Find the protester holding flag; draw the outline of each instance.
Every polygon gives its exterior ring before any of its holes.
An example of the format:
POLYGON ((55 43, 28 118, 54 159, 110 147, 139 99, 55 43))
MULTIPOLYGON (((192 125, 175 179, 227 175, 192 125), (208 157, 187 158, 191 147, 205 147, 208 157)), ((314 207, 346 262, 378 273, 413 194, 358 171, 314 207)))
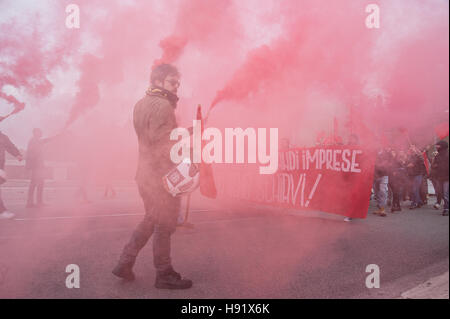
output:
POLYGON ((444 200, 444 209, 442 215, 448 216, 449 210, 449 164, 448 143, 444 141, 440 141, 436 144, 436 148, 438 153, 433 161, 431 168, 431 173, 432 177, 436 182, 438 186, 438 191, 440 191, 444 200))

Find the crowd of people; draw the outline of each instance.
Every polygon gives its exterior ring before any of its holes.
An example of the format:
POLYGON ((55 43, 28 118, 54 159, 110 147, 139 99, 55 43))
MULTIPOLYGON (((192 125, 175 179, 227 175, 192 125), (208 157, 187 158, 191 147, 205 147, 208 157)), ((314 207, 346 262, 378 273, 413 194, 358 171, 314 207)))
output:
POLYGON ((436 198, 436 203, 432 206, 437 210, 441 209, 441 205, 443 201, 443 207, 442 216, 448 216, 449 210, 449 166, 448 143, 444 141, 440 141, 434 145, 435 150, 431 152, 432 146, 423 151, 419 150, 414 144, 407 150, 383 149, 378 153, 375 166, 373 190, 378 209, 373 213, 380 216, 387 216, 386 212, 387 206, 391 205, 390 212, 393 213, 402 211, 401 203, 406 200, 410 201, 409 209, 411 210, 419 208, 428 203, 428 178, 432 182, 436 198))
MULTIPOLYGON (((442 140, 422 151, 413 144, 407 149, 398 149, 386 148, 379 151, 377 155, 374 174, 373 197, 377 204, 377 209, 374 214, 385 217, 389 206, 391 213, 402 211, 402 203, 409 200, 409 209, 416 209, 428 204, 428 179, 432 183, 436 200, 432 207, 437 210, 443 209, 442 216, 448 216, 449 210, 449 166, 448 143, 442 140)), ((30 178, 26 208, 44 207, 43 196, 45 172, 43 151, 44 145, 55 138, 42 138, 42 131, 34 128, 32 137, 28 144, 25 161, 25 167, 30 178)), ((20 151, 10 140, 6 135, 0 132, 0 185, 7 181, 4 169, 5 163, 5 152, 9 153, 20 161, 24 159, 20 151)), ((14 214, 8 211, 4 204, 0 193, 0 219, 8 219, 13 218, 14 214)), ((359 145, 357 135, 351 135, 347 145, 359 145)), ((289 149, 289 140, 283 138, 280 143, 280 150, 289 149)), ((110 183, 105 187, 105 198, 110 191, 114 198, 116 194, 110 183)), ((82 186, 75 194, 79 195, 81 189, 85 202, 89 202, 82 182, 82 186)), ((346 222, 352 219, 346 217, 346 222)))
MULTIPOLYGON (((436 200, 432 207, 437 210, 442 209, 442 216, 448 216, 449 212, 449 161, 448 142, 442 140, 433 145, 430 145, 421 150, 410 142, 409 148, 383 148, 377 153, 374 173, 373 190, 371 198, 377 202, 377 209, 374 214, 384 217, 388 216, 387 211, 389 206, 391 214, 402 211, 402 203, 410 201, 408 207, 411 211, 429 204, 428 179, 432 183, 436 200)), ((322 131, 316 138, 316 146, 340 146, 347 145, 352 146, 360 145, 359 139, 356 134, 350 135, 346 145, 340 136, 327 136, 322 131)), ((289 143, 287 139, 283 139, 281 143, 281 150, 289 148, 289 143)), ((347 217, 343 221, 350 222, 353 218, 347 217)))

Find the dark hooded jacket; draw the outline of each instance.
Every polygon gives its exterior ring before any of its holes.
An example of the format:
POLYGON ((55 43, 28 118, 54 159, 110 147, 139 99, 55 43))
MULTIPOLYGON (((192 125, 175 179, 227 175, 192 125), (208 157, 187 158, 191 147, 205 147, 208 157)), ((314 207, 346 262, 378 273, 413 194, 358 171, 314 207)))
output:
POLYGON ((136 175, 137 184, 143 187, 158 188, 162 188, 162 178, 174 165, 170 158, 170 150, 176 141, 170 141, 170 132, 177 127, 175 115, 176 101, 175 101, 159 90, 148 90, 145 95, 135 106, 133 116, 134 127, 138 138, 139 150, 138 168, 136 175))
POLYGON ((423 156, 419 154, 414 153, 410 153, 408 157, 408 165, 412 164, 412 166, 407 168, 408 175, 411 177, 421 175, 426 175, 427 172, 426 169, 423 156))
POLYGON ((0 132, 0 169, 4 170, 5 162, 5 152, 7 152, 16 157, 22 154, 20 152, 18 149, 10 140, 6 135, 0 132))
POLYGON ((438 152, 438 153, 434 159, 431 166, 431 177, 438 180, 443 181, 448 181, 449 179, 449 160, 448 145, 445 141, 441 141, 436 144, 441 146, 438 152))
POLYGON ((44 156, 44 146, 52 139, 43 139, 34 137, 29 141, 26 153, 26 163, 25 165, 26 169, 36 170, 40 170, 44 169, 45 165, 44 156))

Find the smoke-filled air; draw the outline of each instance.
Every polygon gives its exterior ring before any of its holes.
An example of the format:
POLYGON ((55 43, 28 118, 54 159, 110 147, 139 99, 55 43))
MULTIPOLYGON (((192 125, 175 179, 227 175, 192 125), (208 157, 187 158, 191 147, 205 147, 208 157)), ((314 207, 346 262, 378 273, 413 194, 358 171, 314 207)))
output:
MULTIPOLYGON (((21 154, 4 145, 6 156, 3 202, 15 216, 7 223, 36 223, 30 232, 40 240, 11 242, 12 250, 30 253, 5 257, 2 239, 16 234, 0 233, 0 297, 43 297, 57 283, 35 284, 35 278, 57 270, 73 263, 88 268, 86 277, 95 278, 97 272, 104 272, 98 287, 84 295, 81 288, 74 297, 123 297, 120 287, 114 285, 111 270, 118 277, 130 279, 135 260, 130 257, 137 248, 123 248, 128 240, 143 241, 144 228, 152 230, 155 240, 140 252, 150 257, 136 265, 136 273, 152 274, 152 244, 157 288, 189 288, 193 282, 175 277, 167 263, 163 230, 170 221, 155 219, 133 232, 145 213, 147 220, 154 210, 173 210, 192 220, 198 241, 190 247, 179 237, 190 236, 190 232, 173 235, 172 250, 174 269, 182 271, 207 292, 210 281, 237 282, 242 293, 193 294, 197 298, 259 298, 279 298, 289 288, 299 269, 322 272, 345 257, 341 250, 329 248, 354 236, 325 218, 317 225, 313 219, 292 219, 287 210, 298 204, 299 209, 324 211, 350 218, 365 218, 372 192, 375 154, 384 149, 421 154, 448 134, 449 84, 449 2, 442 0, 341 0, 337 1, 319 0, 73 0, 55 1, 1 0, 0 5, 0 131, 21 154), (309 150, 279 156, 278 168, 286 173, 273 181, 280 205, 265 205, 250 194, 272 190, 271 176, 251 177, 255 167, 270 165, 258 163, 233 167, 233 163, 200 163, 200 191, 179 197, 164 191, 174 174, 163 181, 161 172, 169 169, 156 154, 165 148, 157 137, 177 126, 189 129, 199 117, 201 105, 202 129, 217 128, 225 135, 225 128, 256 128, 278 128, 278 151, 293 149, 309 150), (328 163, 328 153, 324 152, 323 169, 333 170, 333 178, 308 173, 290 176, 284 161, 315 165, 318 173, 321 153, 310 151, 321 148, 341 148, 350 144, 348 170, 328 163), (173 94, 150 82, 163 65, 172 65, 178 71, 161 80, 160 85, 178 85, 172 114, 151 99, 173 102, 173 94), (253 217, 262 216, 268 220, 244 223, 241 230, 230 221, 215 224, 209 211, 226 211, 224 220, 232 220, 244 210, 253 217), (89 253, 103 257, 97 270, 90 269, 89 253), (366 186, 350 186, 355 179, 344 174, 360 173, 366 186), (379 16, 376 28, 367 5, 376 3, 379 16), (342 212, 338 203, 329 211, 325 206, 333 202, 346 202, 350 208, 342 212), (366 193, 349 201, 339 192, 366 193), (209 264, 208 270, 188 270, 202 262, 209 264), (276 222, 277 228, 265 234, 259 227, 266 227, 276 222), (2 261, 10 274, 2 285, 2 261), (76 259, 62 245, 67 242, 74 247, 76 259), (352 153, 356 144, 364 148, 364 153, 352 153), (217 260, 215 247, 226 247, 217 260), (154 116, 166 117, 166 121, 153 123, 154 116), (30 202, 31 187, 39 203, 30 202), (111 203, 104 199, 110 190, 114 195, 111 203), (45 232, 54 233, 58 241, 46 237, 45 232), (84 233, 87 220, 93 232, 84 233), (42 160, 43 170, 32 170, 42 160), (247 199, 259 203, 250 209, 247 199), (96 219, 96 214, 116 216, 96 219), (258 251, 254 260, 245 257, 258 251), (259 213, 262 206, 272 212, 259 213), (94 240, 97 235, 111 240, 94 240), (29 267, 35 253, 35 267, 29 267), (45 250, 36 247, 44 242, 45 250), (112 224, 121 219, 120 227, 112 224), (320 194, 329 188, 328 196, 320 194)), ((142 286, 153 285, 153 278, 146 281, 136 292, 126 291, 125 297, 175 298, 171 295, 150 295, 142 286)), ((322 297, 318 287, 293 297, 322 297)), ((225 162, 226 141, 219 146, 225 162)), ((73 297, 66 290, 56 297, 73 297)), ((310 282, 319 280, 316 272, 310 282)))
POLYGON ((365 26, 366 2, 350 1, 329 4, 324 1, 266 1, 263 7, 256 1, 173 1, 112 1, 106 9, 102 1, 79 1, 81 18, 79 29, 64 28, 66 2, 30 4, 26 1, 3 2, 1 22, 1 101, 5 111, 15 108, 21 110, 16 120, 3 123, 24 145, 34 126, 45 127, 45 134, 52 134, 72 128, 72 132, 96 130, 100 122, 121 127, 129 125, 132 106, 149 84, 150 71, 157 63, 173 63, 179 68, 182 78, 178 116, 187 126, 194 116, 197 104, 202 104, 205 112, 213 106, 208 125, 216 122, 233 123, 231 127, 255 125, 254 121, 282 129, 280 134, 300 146, 312 145, 318 132, 332 128, 334 117, 338 117, 342 136, 364 124, 375 136, 384 130, 407 126, 414 135, 448 108, 448 3, 444 1, 409 1, 406 5, 402 2, 381 1, 383 28, 371 30, 365 26), (29 130, 16 122, 22 120, 31 126, 29 130))

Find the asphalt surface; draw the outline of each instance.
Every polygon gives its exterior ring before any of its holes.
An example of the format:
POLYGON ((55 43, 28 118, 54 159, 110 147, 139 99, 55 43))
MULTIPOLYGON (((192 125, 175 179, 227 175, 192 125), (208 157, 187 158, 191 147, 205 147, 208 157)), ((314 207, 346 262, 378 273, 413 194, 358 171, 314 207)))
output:
POLYGON ((190 219, 195 228, 179 228, 172 238, 172 256, 175 269, 195 283, 191 289, 179 291, 159 290, 153 287, 155 272, 153 266, 151 242, 142 250, 135 267, 136 282, 126 284, 111 274, 122 248, 143 216, 143 208, 133 183, 121 185, 117 188, 118 196, 113 199, 103 199, 101 189, 90 188, 91 203, 83 204, 73 200, 75 186, 48 185, 45 199, 48 205, 39 209, 24 208, 25 184, 11 182, 2 188, 3 198, 9 210, 17 213, 14 220, 0 220, 0 298, 287 298, 398 298, 404 292, 431 278, 447 272, 449 268, 449 219, 430 206, 411 211, 407 209, 384 218, 370 214, 375 208, 371 205, 367 219, 347 223, 339 216, 315 212, 298 212, 246 206, 232 207, 230 203, 202 200, 198 194, 193 196, 190 219), (380 289, 366 288, 366 267, 370 264, 377 264, 380 270, 380 289), (80 270, 80 288, 66 288, 66 266, 70 264, 77 264, 80 270))

